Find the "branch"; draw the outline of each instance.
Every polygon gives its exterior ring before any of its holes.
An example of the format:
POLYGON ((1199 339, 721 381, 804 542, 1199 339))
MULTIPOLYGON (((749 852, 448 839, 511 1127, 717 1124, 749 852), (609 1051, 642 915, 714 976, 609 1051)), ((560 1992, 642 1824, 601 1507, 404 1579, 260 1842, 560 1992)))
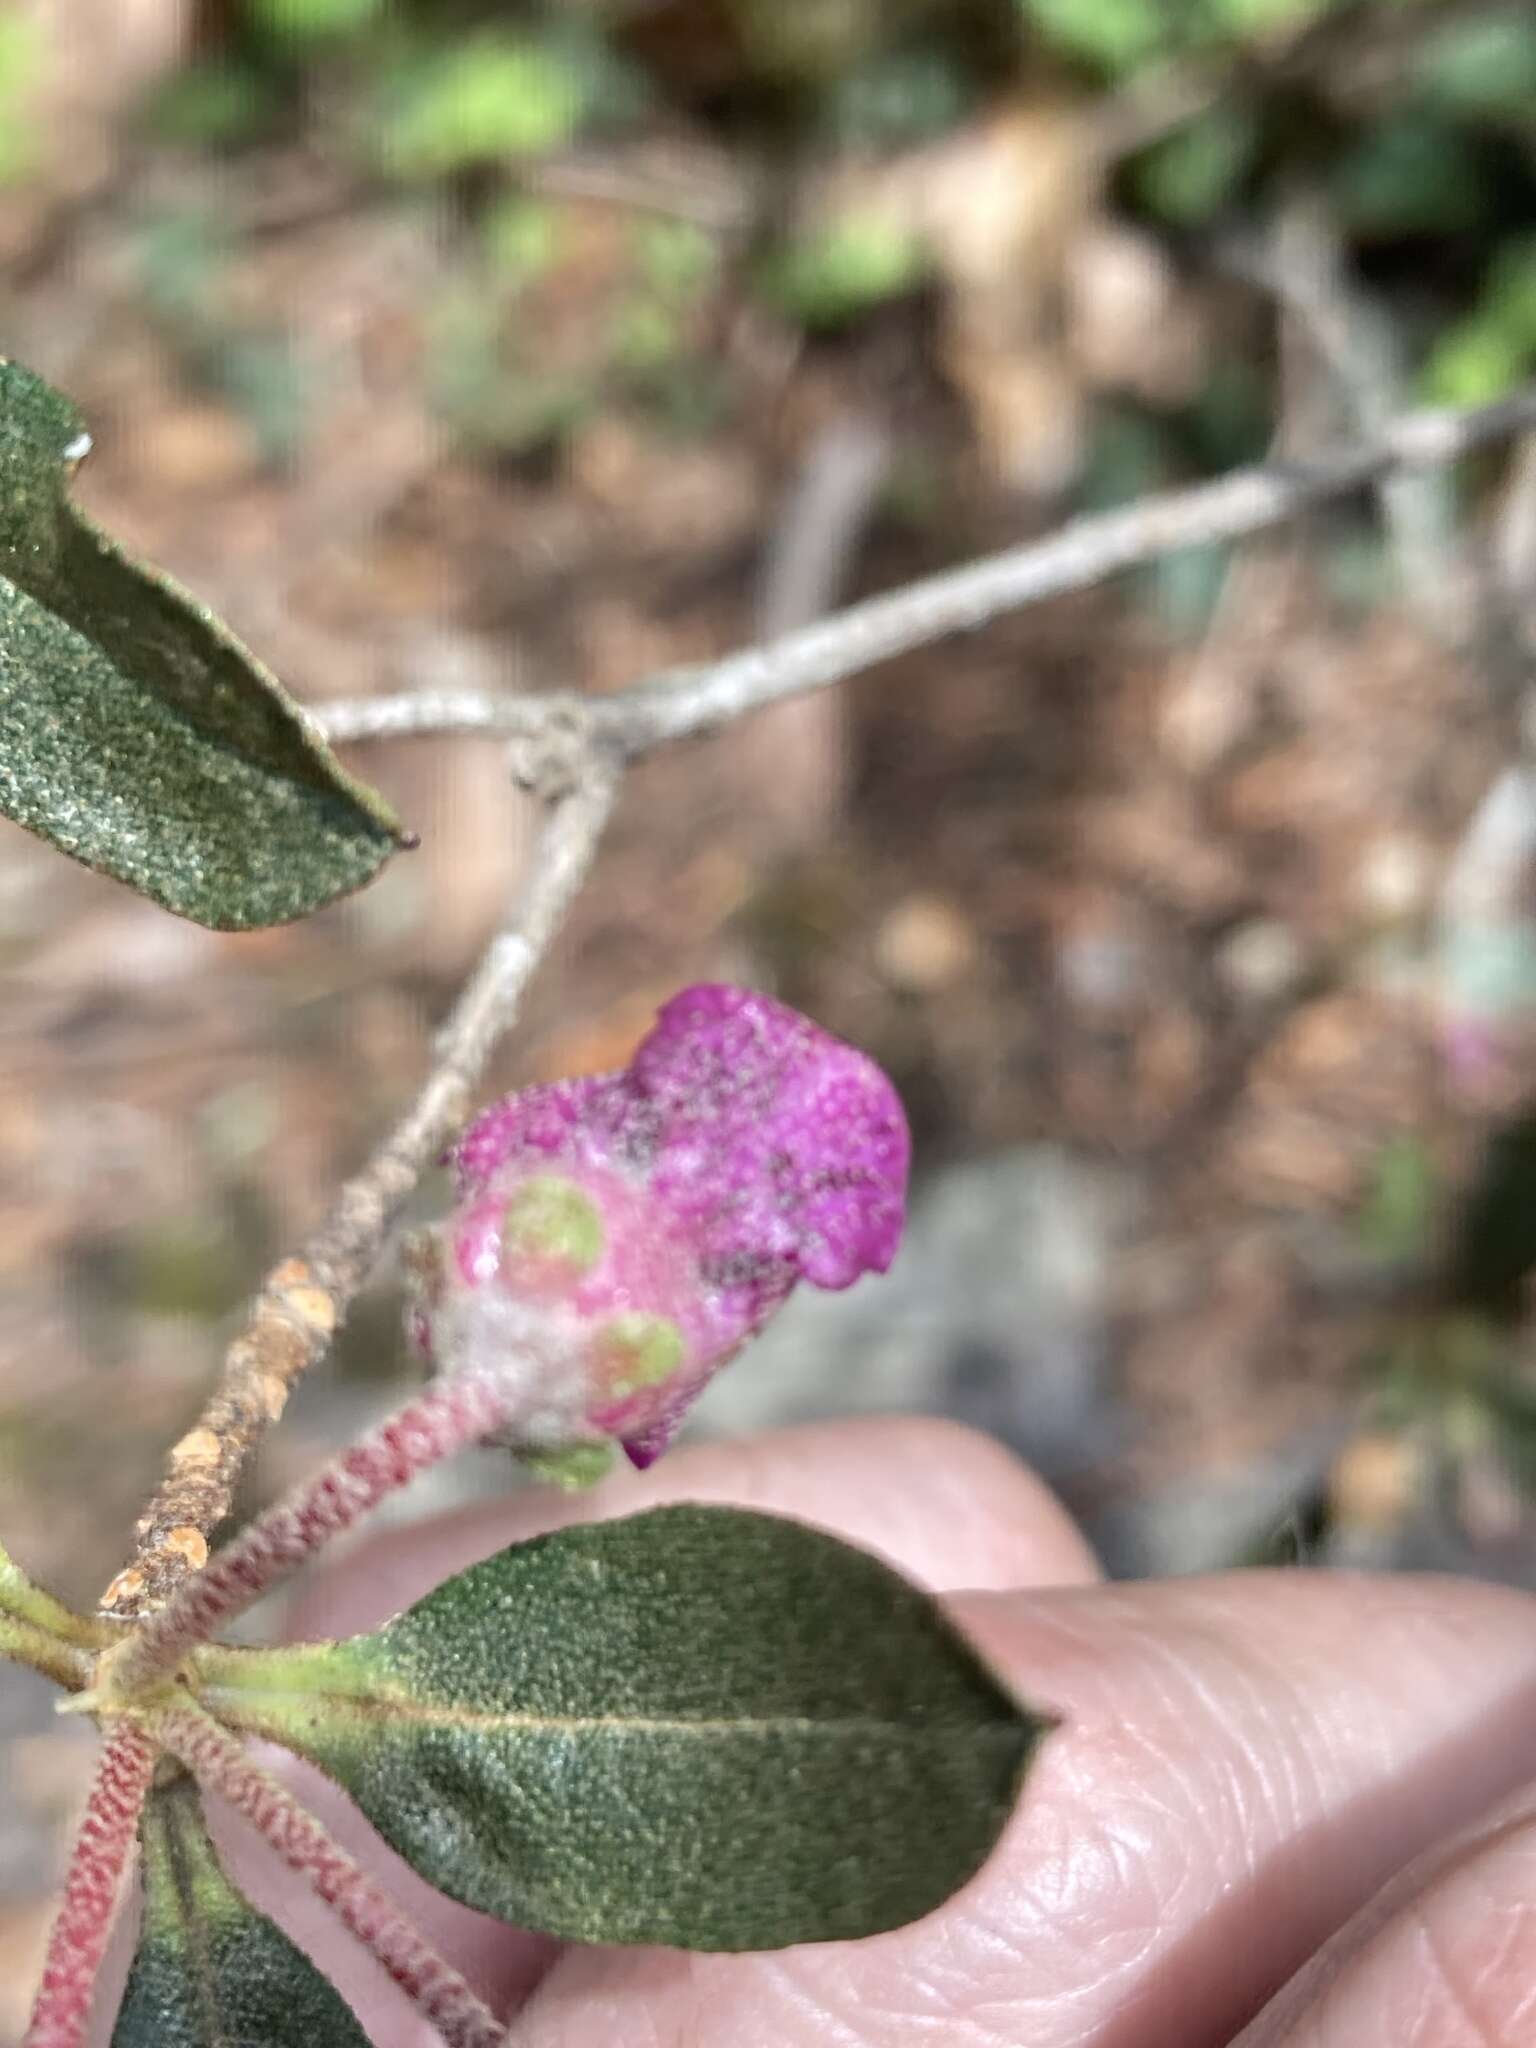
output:
POLYGON ((559 709, 580 705, 581 699, 556 693, 533 695, 469 689, 440 689, 337 701, 306 707, 308 717, 323 738, 332 744, 397 737, 475 735, 516 740, 534 738, 545 732, 559 709))
POLYGON ((199 1571, 183 1578, 162 1607, 147 1616, 96 1664, 93 1689, 69 1703, 69 1710, 95 1711, 104 1705, 129 1703, 159 1677, 170 1675, 189 1649, 210 1639, 213 1631, 249 1608, 286 1575, 415 1476, 517 1419, 521 1391, 523 1411, 537 1384, 537 1367, 529 1366, 526 1389, 469 1373, 448 1377, 419 1392, 324 1467, 250 1522, 199 1571))
POLYGON ((1306 461, 1271 460, 1199 486, 1148 496, 1121 510, 1078 518, 1051 535, 860 603, 781 638, 700 668, 652 677, 612 696, 584 700, 566 693, 515 697, 489 692, 426 693, 334 704, 317 716, 326 736, 338 739, 433 733, 484 734, 525 738, 543 726, 585 724, 591 738, 632 759, 668 742, 715 728, 755 709, 836 683, 877 664, 1048 598, 1091 586, 1129 568, 1185 547, 1241 538, 1285 522, 1321 503, 1410 471, 1440 467, 1480 447, 1536 427, 1536 384, 1504 399, 1476 408, 1424 410, 1403 415, 1354 448, 1306 461))
POLYGON ((162 1606, 182 1579, 208 1562, 208 1535, 228 1514, 242 1467, 267 1427, 279 1417, 296 1382, 327 1350, 335 1328, 364 1281, 404 1200, 462 1122, 494 1047, 515 1018, 524 989, 586 874, 611 807, 617 778, 594 751, 552 800, 517 911, 487 949, 440 1034, 433 1067, 411 1107, 356 1177, 343 1186, 323 1227, 304 1249, 269 1273, 245 1328, 226 1353, 220 1379, 198 1422, 169 1452, 167 1475, 136 1526, 135 1560, 111 1583, 100 1609, 113 1618, 135 1618, 162 1606))

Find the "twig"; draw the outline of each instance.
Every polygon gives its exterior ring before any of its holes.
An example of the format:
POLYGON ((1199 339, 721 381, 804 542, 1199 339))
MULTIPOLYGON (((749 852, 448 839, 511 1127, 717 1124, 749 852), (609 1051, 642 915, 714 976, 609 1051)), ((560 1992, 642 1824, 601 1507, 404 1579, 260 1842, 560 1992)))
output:
POLYGON ((97 1664, 93 1689, 69 1703, 71 1709, 93 1710, 138 1696, 158 1677, 170 1674, 192 1646, 209 1640, 214 1630, 248 1609, 290 1571, 420 1473, 515 1420, 517 1402, 502 1381, 457 1374, 418 1393, 317 1473, 256 1517, 200 1571, 183 1578, 164 1606, 146 1617, 97 1664))
POLYGON ((754 709, 844 680, 878 663, 1052 597, 1081 589, 1176 549, 1243 537, 1283 523, 1320 503, 1404 472, 1434 468, 1536 425, 1536 384, 1475 409, 1425 409, 1401 416, 1361 445, 1311 460, 1271 460, 1199 486, 1149 496, 1121 510, 1076 519, 1054 534, 871 599, 781 638, 700 668, 653 677, 606 698, 501 697, 493 693, 459 692, 446 699, 411 695, 328 706, 320 722, 330 738, 454 732, 525 737, 544 720, 570 721, 584 709, 592 737, 632 759, 672 741, 718 727, 754 709))
POLYGON ((416 691, 353 700, 348 699, 307 707, 309 719, 328 742, 337 744, 385 738, 475 734, 516 740, 534 737, 547 727, 554 707, 580 701, 555 693, 529 695, 470 689, 441 689, 416 691))
MULTIPOLYGON (((1231 267, 1262 285, 1297 322, 1343 399, 1352 431, 1371 438, 1387 430, 1400 405, 1404 376, 1397 339, 1386 318, 1349 278, 1343 242, 1323 202, 1314 194, 1299 194, 1283 207, 1262 247, 1229 249, 1231 267)), ((1454 529, 1452 494, 1444 474, 1400 469, 1380 478, 1377 495, 1404 595, 1442 639, 1453 646, 1464 642, 1476 619, 1476 579, 1468 553, 1454 529)))
POLYGON ((192 1772, 201 1787, 230 1801, 380 1963, 452 2048, 504 2048, 505 2030, 457 1971, 431 1947, 400 1907, 368 1877, 331 1836, 322 1823, 246 1753, 241 1744, 200 1708, 190 1705, 154 1713, 149 1724, 154 1737, 192 1772))
POLYGON ((220 1379, 197 1424, 170 1450, 166 1477, 136 1525, 136 1557, 104 1593, 100 1610, 115 1618, 137 1618, 163 1605, 179 1582, 208 1561, 208 1536, 229 1511, 239 1474, 262 1433, 281 1413, 296 1382, 325 1352, 336 1326, 370 1270, 400 1205, 463 1119, 490 1054, 515 1017, 523 991, 587 872, 613 800, 616 776, 595 750, 552 804, 534 853, 519 908, 486 951, 439 1036, 433 1068, 410 1108, 358 1175, 343 1187, 324 1226, 297 1257, 284 1261, 269 1274, 243 1331, 226 1353, 220 1379))
POLYGON ((23 2048, 79 2048, 86 2038, 98 1971, 112 1926, 140 1812, 155 1768, 156 1751, 137 1726, 127 1723, 114 1731, 102 1754, 84 1820, 77 1835, 60 1906, 23 2048))

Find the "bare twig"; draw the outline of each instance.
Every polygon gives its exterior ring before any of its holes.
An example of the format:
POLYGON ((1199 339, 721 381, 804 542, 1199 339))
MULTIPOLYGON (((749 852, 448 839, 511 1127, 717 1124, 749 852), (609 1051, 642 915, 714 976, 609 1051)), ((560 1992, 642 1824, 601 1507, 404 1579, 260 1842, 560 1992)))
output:
MULTIPOLYGON (((1373 438, 1388 430, 1400 407, 1405 377, 1398 340, 1388 320, 1349 277, 1342 238, 1319 197, 1304 192, 1283 207, 1265 244, 1257 249, 1236 247, 1228 252, 1233 266, 1269 290, 1302 331, 1343 399, 1352 432, 1373 438)), ((1477 580, 1469 554, 1455 530, 1452 488, 1443 473, 1405 468, 1383 474, 1376 486, 1380 507, 1405 597, 1448 645, 1465 641, 1476 619, 1477 580)))
POLYGON ((1074 520, 1053 534, 864 602, 776 640, 696 669, 652 677, 610 697, 584 700, 563 693, 530 697, 459 691, 440 699, 412 695, 328 706, 320 721, 329 738, 456 732, 526 736, 546 720, 569 720, 584 708, 592 736, 632 759, 674 740, 719 727, 750 711, 840 681, 884 661, 1051 597, 1087 587, 1173 550, 1250 535, 1286 522, 1318 504, 1400 473, 1434 468, 1536 425, 1536 384, 1499 401, 1476 408, 1423 410, 1401 416, 1355 447, 1309 460, 1271 460, 1202 485, 1143 498, 1127 508, 1074 520))
POLYGON ((1146 498, 1122 510, 1075 520, 1048 539, 1015 548, 857 605, 763 648, 747 650, 691 674, 655 680, 593 704, 594 726, 628 753, 641 753, 669 740, 716 727, 758 706, 845 679, 877 663, 1055 595, 1089 586, 1125 569, 1176 549, 1253 534, 1395 471, 1442 464, 1536 422, 1536 385, 1490 406, 1465 410, 1427 410, 1403 416, 1371 443, 1306 462, 1275 462, 1237 471, 1212 483, 1146 498))
POLYGON ((535 736, 548 725, 553 707, 569 701, 558 693, 531 695, 472 689, 430 689, 309 706, 307 715, 324 738, 332 744, 399 737, 473 735, 519 740, 535 736))
POLYGON ((501 1381, 462 1374, 449 1376, 418 1393, 353 1444, 342 1458, 331 1462, 244 1527, 202 1570, 181 1579, 168 1601, 131 1631, 96 1665, 94 1689, 70 1704, 87 1710, 134 1698, 158 1677, 169 1674, 191 1648, 210 1639, 213 1631, 249 1608, 286 1575, 415 1476, 516 1420, 518 1404, 501 1381))
POLYGON ((524 989, 587 871, 612 803, 615 777, 595 751, 575 784, 553 799, 517 912, 486 950, 439 1037, 434 1066, 412 1105, 359 1174, 343 1187, 324 1226, 304 1249, 269 1273, 244 1330, 227 1351, 220 1379, 198 1423, 171 1448, 166 1477, 137 1524, 135 1559, 102 1596, 101 1611, 116 1618, 135 1618, 162 1606, 180 1581, 207 1562, 209 1534, 229 1511, 237 1478, 262 1433, 281 1413, 295 1383, 325 1352, 338 1322, 368 1274, 400 1205, 463 1119, 493 1047, 514 1019, 524 989))

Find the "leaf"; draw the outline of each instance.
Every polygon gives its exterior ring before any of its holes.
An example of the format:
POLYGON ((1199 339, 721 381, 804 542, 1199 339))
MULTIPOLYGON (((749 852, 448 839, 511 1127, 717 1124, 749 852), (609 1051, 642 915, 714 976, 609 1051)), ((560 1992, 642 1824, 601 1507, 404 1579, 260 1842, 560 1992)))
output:
POLYGON ((112 2048, 369 2048, 368 2037, 346 2003, 298 1948, 235 1889, 221 1870, 191 1781, 182 1779, 153 1793, 141 1823, 145 1912, 137 1950, 112 2038, 112 2048))
POLYGON ((299 917, 368 880, 400 842, 399 828, 383 800, 346 774, 277 683, 217 620, 167 579, 134 563, 67 501, 68 483, 88 442, 74 406, 30 371, 0 357, 0 811, 91 867, 114 876, 180 915, 217 928, 248 929, 299 917))
POLYGON ((452 1579, 373 1636, 277 1651, 204 1651, 205 1701, 225 1722, 284 1741, 339 1780, 390 1843, 443 1892, 518 1924, 589 1942, 652 1942, 736 1951, 869 1935, 934 1909, 979 1869, 1009 1817, 1024 1767, 1048 1723, 1014 1702, 930 1601, 875 1558, 790 1520, 694 1504, 555 1533, 509 1549, 452 1579))

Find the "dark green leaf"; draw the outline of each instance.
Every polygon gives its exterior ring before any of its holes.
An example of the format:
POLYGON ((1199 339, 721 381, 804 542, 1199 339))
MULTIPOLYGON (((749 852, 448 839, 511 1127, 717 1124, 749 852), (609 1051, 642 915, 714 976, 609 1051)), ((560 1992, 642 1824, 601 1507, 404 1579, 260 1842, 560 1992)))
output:
POLYGON ((1047 1724, 1007 1695, 930 1600, 873 1557, 793 1521, 692 1504, 564 1531, 509 1549, 453 1579, 373 1636, 279 1652, 209 1651, 207 1703, 224 1720, 288 1743, 342 1782, 390 1843, 445 1893, 516 1923, 575 1939, 737 1950, 861 1936, 910 1921, 937 1906, 979 1869, 1008 1818, 1026 1762, 1047 1724))
POLYGON ((219 1867, 191 1781, 184 1779, 153 1794, 141 1823, 145 1909, 139 1944, 112 2039, 112 2048, 369 2048, 368 2037, 346 2003, 296 1946, 234 1889, 219 1867))
POLYGON ((68 502, 68 483, 88 439, 70 402, 20 365, 0 358, 0 810, 74 857, 127 883, 180 915, 223 929, 247 929, 299 917, 368 880, 399 843, 399 829, 383 800, 345 774, 277 683, 219 622, 169 581, 133 562, 68 502))

